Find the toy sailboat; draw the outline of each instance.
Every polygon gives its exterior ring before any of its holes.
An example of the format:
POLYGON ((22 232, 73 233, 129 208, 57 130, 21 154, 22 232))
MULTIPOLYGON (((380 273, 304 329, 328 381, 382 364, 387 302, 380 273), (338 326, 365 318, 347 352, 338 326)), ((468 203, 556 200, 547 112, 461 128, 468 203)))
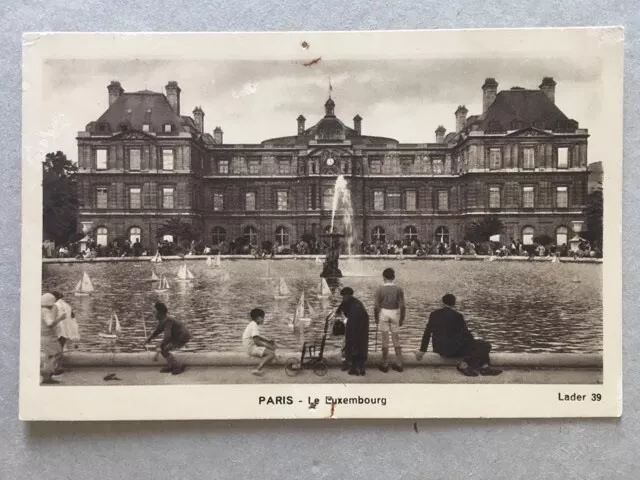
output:
POLYGON ((572 280, 572 283, 581 283, 581 280, 576 276, 574 276, 572 280))
POLYGON ((496 259, 497 258, 493 255, 490 256, 490 257, 485 260, 488 261, 495 261, 496 259))
POLYGON ((186 263, 180 267, 180 268, 177 275, 178 280, 183 281, 190 281, 195 278, 191 271, 188 269, 186 263))
POLYGON ((288 298, 290 294, 290 291, 284 279, 281 277, 278 284, 275 294, 275 298, 277 299, 288 298))
POLYGON ((296 326, 308 327, 311 323, 312 318, 316 313, 312 306, 307 302, 305 302, 304 290, 301 294, 293 319, 289 326, 292 331, 294 330, 296 326), (305 306, 309 314, 305 311, 305 306))
POLYGON ((214 266, 216 268, 220 268, 221 266, 221 255, 219 251, 218 254, 217 254, 214 266))
POLYGON ((551 260, 551 263, 560 263, 559 257, 554 255, 551 260))
POLYGON ((77 296, 83 296, 90 295, 94 290, 92 283, 87 273, 83 272, 83 277, 77 284, 75 288, 74 294, 77 296))
POLYGON ((318 256, 316 256, 315 259, 315 263, 317 264, 321 264, 322 262, 321 258, 318 256))
POLYGON ((159 252, 155 252, 157 253, 152 257, 150 261, 153 263, 160 263, 162 262, 162 258, 159 252))
POLYGON ((320 292, 317 296, 320 298, 326 298, 330 297, 332 293, 330 288, 325 278, 321 278, 320 285, 320 292))
POLYGON ((113 339, 117 339, 118 336, 121 332, 121 326, 117 314, 113 312, 109 320, 107 328, 107 332, 99 332, 98 335, 103 338, 113 339))
POLYGON ((170 287, 169 283, 166 277, 167 276, 163 276, 158 287, 158 288, 155 289, 156 292, 163 292, 167 291, 170 287))
POLYGON ((146 281, 151 282, 156 282, 160 281, 160 279, 157 275, 154 269, 150 278, 146 279, 146 281))
POLYGON ((206 262, 206 266, 209 267, 213 267, 214 263, 213 264, 213 260, 211 256, 208 256, 206 262))

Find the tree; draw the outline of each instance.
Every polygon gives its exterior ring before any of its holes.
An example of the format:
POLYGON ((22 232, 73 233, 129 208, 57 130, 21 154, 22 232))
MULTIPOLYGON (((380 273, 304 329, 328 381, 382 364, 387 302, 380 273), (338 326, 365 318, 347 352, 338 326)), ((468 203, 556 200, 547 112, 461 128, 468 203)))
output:
POLYGON ((581 234, 584 238, 601 246, 603 241, 603 193, 601 185, 597 190, 595 190, 588 195, 586 205, 584 210, 584 214, 586 218, 586 231, 581 234))
POLYGON ((70 161, 62 151, 47 154, 43 163, 43 232, 44 238, 52 240, 59 244, 65 244, 69 242, 72 235, 77 232, 78 217, 77 174, 77 166, 70 161))
POLYGON ((188 248, 192 241, 198 241, 201 237, 201 232, 196 226, 191 223, 182 221, 178 219, 172 218, 159 227, 157 231, 157 238, 160 239, 167 235, 172 235, 176 244, 181 244, 183 247, 188 248))
POLYGON ((496 215, 488 215, 478 220, 473 222, 467 227, 464 239, 476 243, 485 242, 489 241, 490 237, 503 232, 504 226, 501 220, 496 215))

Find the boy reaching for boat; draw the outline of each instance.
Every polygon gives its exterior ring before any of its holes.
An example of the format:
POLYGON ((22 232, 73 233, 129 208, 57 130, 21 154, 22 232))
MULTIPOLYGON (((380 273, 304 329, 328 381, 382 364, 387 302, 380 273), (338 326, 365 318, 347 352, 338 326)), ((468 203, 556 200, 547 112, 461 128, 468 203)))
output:
POLYGON ((154 306, 154 316, 158 321, 158 325, 145 341, 145 345, 162 333, 164 334, 163 339, 159 347, 159 352, 165 359, 168 365, 160 370, 164 373, 171 373, 175 375, 182 373, 185 369, 184 365, 179 363, 177 359, 171 354, 171 351, 181 348, 190 340, 191 335, 184 323, 168 315, 168 307, 162 302, 156 302, 154 306))
POLYGON ((262 375, 264 366, 275 359, 275 355, 276 345, 273 341, 261 336, 259 326, 264 323, 265 311, 259 308, 253 308, 250 313, 251 320, 243 332, 242 339, 243 345, 249 356, 263 359, 251 373, 258 376, 262 375))

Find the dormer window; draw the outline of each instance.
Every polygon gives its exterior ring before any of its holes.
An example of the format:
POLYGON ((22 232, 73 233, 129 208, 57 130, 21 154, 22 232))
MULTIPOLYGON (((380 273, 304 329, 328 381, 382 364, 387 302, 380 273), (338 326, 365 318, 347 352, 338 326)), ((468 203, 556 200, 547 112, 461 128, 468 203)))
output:
POLYGON ((163 128, 163 132, 166 133, 171 133, 172 131, 172 124, 168 123, 169 124, 164 124, 163 128))
POLYGON ((120 131, 125 132, 127 132, 129 130, 129 126, 128 123, 124 122, 119 125, 119 127, 120 131))
POLYGON ((150 125, 146 123, 142 125, 142 131, 145 132, 149 132, 150 130, 150 125))
POLYGON ((98 125, 98 132, 103 133, 108 133, 110 129, 109 128, 109 124, 105 123, 101 123, 99 124, 98 125))

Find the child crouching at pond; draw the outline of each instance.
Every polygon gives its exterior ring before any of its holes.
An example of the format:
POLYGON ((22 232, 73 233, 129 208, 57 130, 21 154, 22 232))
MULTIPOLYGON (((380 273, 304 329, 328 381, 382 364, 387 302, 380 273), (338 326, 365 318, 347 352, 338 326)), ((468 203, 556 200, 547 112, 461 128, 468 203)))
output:
POLYGON ((265 311, 259 308, 253 308, 250 313, 251 320, 245 329, 242 336, 243 347, 250 357, 254 357, 263 358, 258 365, 251 373, 258 376, 262 375, 264 366, 275 359, 275 354, 276 346, 274 342, 261 336, 259 326, 264 323, 265 311))
POLYGON ((158 321, 158 325, 145 341, 145 345, 162 333, 164 334, 163 339, 159 347, 159 352, 165 359, 168 365, 160 370, 164 373, 171 373, 175 375, 182 373, 185 369, 184 365, 179 363, 177 359, 171 354, 171 351, 181 348, 190 340, 191 334, 185 325, 168 314, 167 306, 162 302, 156 302, 154 306, 154 316, 158 321))

